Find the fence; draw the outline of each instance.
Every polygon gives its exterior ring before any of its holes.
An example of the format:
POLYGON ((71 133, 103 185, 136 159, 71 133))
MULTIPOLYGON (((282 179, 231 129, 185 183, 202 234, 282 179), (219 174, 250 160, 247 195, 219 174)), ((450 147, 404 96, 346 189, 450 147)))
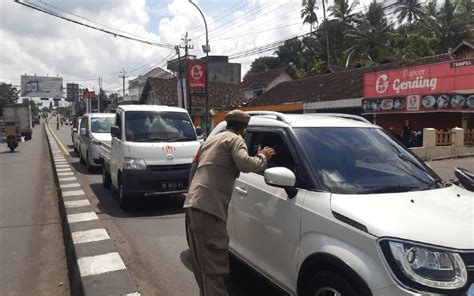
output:
POLYGON ((451 146, 452 144, 452 131, 445 131, 437 130, 436 133, 436 146, 451 146))
POLYGON ((472 129, 468 130, 467 129, 464 133, 464 146, 474 146, 474 130, 472 129))

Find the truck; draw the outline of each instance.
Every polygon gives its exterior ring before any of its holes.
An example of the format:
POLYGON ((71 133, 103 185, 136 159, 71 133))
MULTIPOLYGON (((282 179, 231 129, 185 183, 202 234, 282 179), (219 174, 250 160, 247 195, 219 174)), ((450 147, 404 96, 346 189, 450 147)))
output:
POLYGON ((115 123, 111 128, 112 141, 100 141, 99 158, 102 164, 102 182, 104 187, 108 189, 114 187, 117 193, 120 207, 128 210, 138 199, 158 197, 165 195, 178 195, 186 192, 189 185, 189 176, 193 160, 200 146, 195 128, 187 111, 181 108, 155 105, 119 105, 116 111, 115 123))
POLYGON ((13 105, 7 105, 3 106, 3 118, 6 120, 13 120, 19 124, 19 131, 21 135, 26 140, 30 140, 32 137, 33 130, 32 113, 30 105, 20 104, 15 104, 13 105))

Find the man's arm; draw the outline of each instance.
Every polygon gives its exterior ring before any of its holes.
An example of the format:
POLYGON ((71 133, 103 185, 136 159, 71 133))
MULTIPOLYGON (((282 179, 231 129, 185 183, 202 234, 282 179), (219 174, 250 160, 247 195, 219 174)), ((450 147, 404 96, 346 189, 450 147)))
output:
POLYGON ((264 170, 267 166, 267 162, 275 153, 273 149, 268 147, 263 148, 259 150, 257 155, 253 157, 248 154, 247 147, 243 138, 238 137, 232 145, 231 150, 232 157, 239 171, 244 172, 259 172, 264 170))

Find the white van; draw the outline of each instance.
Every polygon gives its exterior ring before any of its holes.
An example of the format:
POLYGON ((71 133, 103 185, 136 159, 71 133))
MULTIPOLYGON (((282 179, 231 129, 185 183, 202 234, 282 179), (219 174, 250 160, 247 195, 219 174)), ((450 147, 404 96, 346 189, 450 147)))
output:
POLYGON ((189 183, 189 174, 193 158, 199 148, 199 144, 194 126, 186 110, 181 108, 152 105, 122 105, 117 108, 115 119, 115 123, 111 130, 112 139, 110 145, 106 143, 101 144, 101 151, 100 156, 103 161, 103 186, 109 189, 112 185, 118 189, 120 206, 126 209, 130 204, 131 200, 149 195, 153 196, 186 193, 189 183))
POLYGON ((91 171, 93 167, 97 167, 101 165, 99 158, 99 146, 101 142, 110 142, 111 138, 110 130, 112 125, 114 124, 115 114, 109 113, 90 113, 83 116, 80 123, 80 128, 79 151, 80 162, 86 165, 88 170, 91 171))

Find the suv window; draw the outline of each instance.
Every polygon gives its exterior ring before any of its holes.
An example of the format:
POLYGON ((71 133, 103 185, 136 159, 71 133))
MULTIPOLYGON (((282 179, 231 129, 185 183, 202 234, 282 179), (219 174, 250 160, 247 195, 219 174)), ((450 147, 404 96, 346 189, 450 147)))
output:
POLYGON ((402 146, 381 130, 376 128, 356 128, 346 127, 342 128, 326 127, 311 128, 311 127, 293 129, 308 156, 311 166, 320 177, 323 184, 330 192, 344 194, 357 194, 399 192, 414 191, 440 187, 444 185, 438 176, 402 146))
POLYGON ((115 118, 113 117, 94 117, 92 118, 91 119, 91 132, 96 133, 110 133, 111 127, 113 125, 115 118))
POLYGON ((249 132, 247 138, 247 143, 249 151, 249 155, 254 156, 258 152, 259 147, 263 147, 267 146, 273 148, 277 154, 268 161, 268 168, 275 167, 285 167, 295 172, 295 163, 292 155, 286 144, 283 140, 280 134, 272 132, 249 132))

